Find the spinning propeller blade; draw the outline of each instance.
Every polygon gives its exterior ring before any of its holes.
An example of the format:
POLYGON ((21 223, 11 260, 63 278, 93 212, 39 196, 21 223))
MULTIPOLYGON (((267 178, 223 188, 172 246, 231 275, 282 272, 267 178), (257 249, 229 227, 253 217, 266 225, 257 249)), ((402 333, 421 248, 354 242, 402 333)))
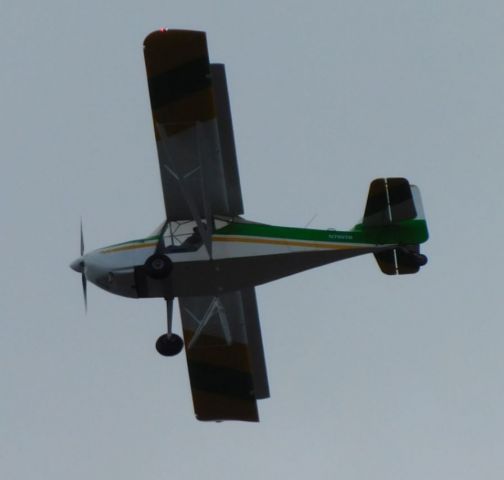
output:
POLYGON ((84 245, 83 228, 82 219, 81 217, 80 226, 80 255, 82 256, 84 252, 84 245))
MULTIPOLYGON (((81 275, 83 292, 85 311, 87 314, 87 280, 85 274, 85 265, 83 260, 81 263, 81 275)), ((80 253, 81 257, 83 256, 84 252, 84 241, 83 230, 82 219, 81 217, 80 228, 80 253)))
POLYGON ((87 281, 85 276, 84 269, 81 275, 83 291, 84 303, 85 309, 86 314, 87 312, 87 281))

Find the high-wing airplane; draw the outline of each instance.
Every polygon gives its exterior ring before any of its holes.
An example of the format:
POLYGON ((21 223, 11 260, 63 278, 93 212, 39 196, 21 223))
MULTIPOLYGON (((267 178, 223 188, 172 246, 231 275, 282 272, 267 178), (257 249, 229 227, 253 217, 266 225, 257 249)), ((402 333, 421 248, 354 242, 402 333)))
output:
POLYGON ((81 226, 81 255, 70 266, 82 275, 84 298, 87 304, 87 280, 108 292, 133 298, 164 297, 167 307, 167 332, 157 339, 156 348, 161 355, 174 356, 185 348, 195 413, 199 420, 231 420, 258 421, 257 400, 269 397, 269 389, 255 293, 256 286, 305 270, 358 255, 372 253, 382 271, 389 275, 417 273, 427 260, 418 246, 429 238, 418 188, 403 178, 377 178, 371 184, 362 222, 349 231, 321 230, 275 226, 249 221, 242 217, 243 208, 224 65, 209 63, 205 32, 161 29, 148 35, 144 42, 144 52, 166 213, 166 220, 148 237, 109 246, 85 253, 81 226), (175 297, 179 303, 184 341, 172 331, 172 310, 175 297))

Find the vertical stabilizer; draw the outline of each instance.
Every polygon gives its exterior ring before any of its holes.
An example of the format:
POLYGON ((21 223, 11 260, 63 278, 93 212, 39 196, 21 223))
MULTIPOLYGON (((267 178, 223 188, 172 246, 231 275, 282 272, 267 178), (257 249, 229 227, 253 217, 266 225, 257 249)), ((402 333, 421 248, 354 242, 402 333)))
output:
POLYGON ((383 226, 414 218, 418 215, 415 206, 411 187, 407 179, 403 178, 381 178, 373 181, 370 186, 363 222, 363 226, 383 226))

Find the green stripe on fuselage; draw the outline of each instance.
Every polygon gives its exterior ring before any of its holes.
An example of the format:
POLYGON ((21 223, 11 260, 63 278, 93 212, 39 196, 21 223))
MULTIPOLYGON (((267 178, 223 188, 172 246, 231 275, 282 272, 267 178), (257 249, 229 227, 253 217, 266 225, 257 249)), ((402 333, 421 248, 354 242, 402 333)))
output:
MULTIPOLYGON (((278 239, 308 241, 356 244, 386 245, 395 244, 411 245, 425 242, 428 238, 427 226, 425 220, 421 219, 402 221, 396 225, 391 225, 384 227, 366 227, 361 224, 356 225, 352 231, 321 230, 276 226, 255 223, 233 222, 214 232, 219 235, 260 237, 278 239)), ((111 245, 102 250, 109 249, 138 243, 139 244, 157 241, 160 236, 150 236, 145 238, 111 245)))
POLYGON ((354 232, 362 232, 368 240, 366 243, 385 244, 414 245, 426 242, 429 236, 426 221, 422 218, 402 221, 392 225, 376 227, 366 227, 361 224, 354 226, 354 232))
POLYGON ((215 232, 221 235, 233 235, 311 241, 357 244, 417 244, 425 242, 428 237, 426 224, 425 220, 408 220, 396 225, 392 225, 384 227, 365 227, 360 224, 350 231, 321 230, 274 226, 251 223, 232 223, 215 232))
POLYGON ((215 233, 220 235, 262 237, 280 239, 332 242, 340 242, 359 243, 359 240, 356 240, 354 232, 341 232, 333 230, 322 230, 306 229, 287 227, 274 226, 262 224, 236 222, 238 223, 231 223, 223 228, 216 231, 215 233))

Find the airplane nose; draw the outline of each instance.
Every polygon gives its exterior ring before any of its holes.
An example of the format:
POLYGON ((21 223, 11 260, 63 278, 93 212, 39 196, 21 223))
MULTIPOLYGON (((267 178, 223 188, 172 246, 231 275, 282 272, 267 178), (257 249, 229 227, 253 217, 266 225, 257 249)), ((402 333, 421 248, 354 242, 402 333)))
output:
POLYGON ((84 257, 79 257, 70 264, 70 268, 75 271, 79 273, 82 273, 84 265, 83 258, 84 257))

